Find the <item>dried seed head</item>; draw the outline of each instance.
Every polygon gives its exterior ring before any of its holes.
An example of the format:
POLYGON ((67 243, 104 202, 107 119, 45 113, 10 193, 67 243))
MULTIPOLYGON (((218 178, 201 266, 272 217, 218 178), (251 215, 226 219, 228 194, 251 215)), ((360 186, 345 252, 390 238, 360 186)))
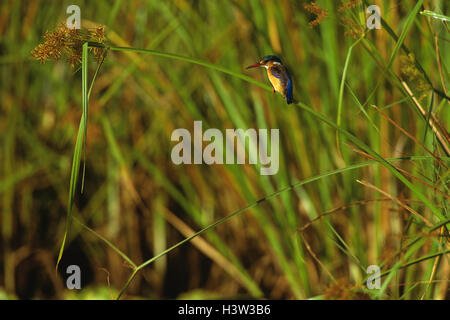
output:
MULTIPOLYGON (((93 29, 69 29, 64 23, 60 23, 53 31, 46 31, 43 37, 45 41, 34 48, 31 53, 31 56, 42 63, 48 60, 59 60, 64 55, 67 59, 68 62, 73 68, 80 64, 82 59, 82 44, 88 41, 92 42, 103 43, 106 41, 105 30, 105 26, 99 26, 93 29)), ((103 57, 105 49, 101 48, 95 48, 91 51, 99 62, 103 57)))
POLYGON ((304 8, 309 12, 314 14, 316 15, 316 19, 310 22, 309 23, 310 27, 314 27, 318 25, 328 16, 328 12, 321 7, 320 5, 315 2, 313 2, 309 4, 305 4, 304 8))
POLYGON ((346 1, 342 0, 341 3, 343 3, 339 6, 338 11, 341 12, 346 10, 351 9, 355 7, 361 3, 361 0, 350 0, 346 1))
POLYGON ((345 16, 341 18, 341 23, 347 29, 344 34, 345 36, 349 36, 355 39, 358 39, 364 35, 364 27, 360 25, 354 21, 350 18, 345 16))

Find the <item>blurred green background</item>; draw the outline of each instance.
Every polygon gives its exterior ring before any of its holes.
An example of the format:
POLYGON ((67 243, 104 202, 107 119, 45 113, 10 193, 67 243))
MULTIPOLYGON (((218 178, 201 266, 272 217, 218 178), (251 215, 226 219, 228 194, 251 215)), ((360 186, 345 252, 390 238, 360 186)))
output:
MULTIPOLYGON (((260 203, 172 251, 140 270, 124 292, 124 298, 198 298, 347 299, 370 298, 399 299, 448 299, 450 268, 445 220, 448 216, 449 158, 446 132, 450 119, 449 102, 431 90, 427 77, 436 90, 449 94, 450 33, 446 22, 419 13, 425 9, 449 16, 449 6, 447 1, 370 1, 380 7, 385 24, 380 30, 365 30, 366 6, 363 1, 316 1, 324 11, 316 26, 309 25, 318 16, 305 7, 310 1, 190 1, 186 0, 86 1, 24 1, 2 0, 0 6, 0 299, 109 299, 116 296, 133 271, 128 262, 93 232, 103 236, 138 265, 217 220, 289 185, 324 174, 320 179, 298 186, 260 203), (108 45, 149 49, 185 56, 208 62, 268 84, 265 70, 244 70, 267 54, 277 54, 288 67, 294 82, 294 97, 351 133, 384 158, 417 157, 391 163, 414 185, 414 193, 385 166, 379 164, 343 135, 297 105, 287 105, 280 95, 228 74, 187 62, 143 53, 109 51, 95 81, 89 103, 85 177, 83 194, 78 186, 72 222, 66 246, 56 274, 55 266, 65 229, 72 157, 82 110, 80 68, 71 68, 65 60, 41 63, 31 58, 31 50, 44 41, 42 36, 67 19, 66 8, 72 4, 80 5, 83 28, 105 25, 108 45), (173 129, 185 128, 192 132, 194 119, 203 121, 203 128, 280 129, 280 170, 275 176, 261 176, 254 165, 174 165, 170 159, 173 129), (379 265, 383 274, 381 290, 368 290, 365 285, 367 265, 379 265), (66 267, 73 264, 81 266, 82 290, 66 289, 66 267), (417 98, 414 102, 401 80, 417 98), (341 168, 339 173, 325 174, 341 168), (419 193, 429 200, 425 204, 419 193)), ((95 72, 96 61, 90 57, 89 80, 95 72)))

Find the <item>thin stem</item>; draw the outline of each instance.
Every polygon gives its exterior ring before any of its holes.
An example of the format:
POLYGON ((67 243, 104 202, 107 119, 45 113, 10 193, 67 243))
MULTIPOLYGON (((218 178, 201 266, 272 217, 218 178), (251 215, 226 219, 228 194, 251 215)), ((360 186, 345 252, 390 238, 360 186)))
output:
POLYGON ((114 245, 108 240, 98 233, 89 227, 87 226, 78 219, 75 217, 73 217, 74 221, 75 221, 81 225, 82 227, 86 229, 92 233, 97 237, 103 241, 115 251, 125 260, 135 269, 137 266, 129 257, 114 245))
MULTIPOLYGON (((256 206, 265 201, 273 198, 287 191, 298 187, 321 179, 325 177, 368 166, 380 163, 376 161, 367 161, 367 162, 356 164, 343 168, 331 171, 309 178, 297 183, 290 185, 264 197, 220 219, 214 223, 204 228, 174 245, 136 267, 136 268, 127 281, 120 292, 117 298, 118 300, 120 298, 136 275, 139 270, 145 267, 166 254, 185 243, 215 227, 227 221, 233 217, 243 212, 256 206)), ((419 156, 415 157, 399 158, 387 159, 388 161, 417 160, 429 160, 434 158, 427 156, 419 156)))
POLYGON ((125 284, 124 285, 116 298, 116 300, 119 300, 120 298, 129 286, 132 281, 136 275, 139 270, 141 269, 140 267, 136 267, 133 271, 132 273, 125 284))

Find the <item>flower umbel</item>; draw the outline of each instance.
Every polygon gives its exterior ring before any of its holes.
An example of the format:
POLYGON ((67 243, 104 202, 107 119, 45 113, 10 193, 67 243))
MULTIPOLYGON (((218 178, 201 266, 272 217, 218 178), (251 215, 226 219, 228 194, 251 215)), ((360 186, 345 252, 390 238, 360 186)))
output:
POLYGON ((346 1, 342 0, 341 3, 341 4, 338 9, 339 12, 345 11, 345 10, 354 8, 354 7, 358 6, 361 2, 361 0, 350 0, 346 1))
POLYGON ((307 11, 316 15, 316 19, 310 22, 309 23, 310 27, 314 27, 320 24, 320 22, 324 20, 328 15, 328 12, 324 9, 317 3, 313 2, 309 4, 305 4, 304 7, 307 11))
POLYGON ((351 18, 345 16, 340 19, 342 25, 347 29, 344 34, 345 36, 349 36, 355 39, 357 39, 364 35, 364 30, 363 26, 360 25, 351 19, 351 18))
MULTIPOLYGON (((43 63, 49 60, 59 60, 63 56, 65 56, 69 64, 74 67, 80 64, 82 59, 82 49, 83 43, 89 41, 91 42, 104 43, 106 39, 105 34, 105 27, 101 26, 91 29, 69 29, 64 23, 60 23, 53 31, 47 31, 43 37, 45 41, 34 48, 31 53, 32 57, 43 63)), ((102 48, 92 48, 91 50, 98 61, 102 60, 105 50, 102 48)))

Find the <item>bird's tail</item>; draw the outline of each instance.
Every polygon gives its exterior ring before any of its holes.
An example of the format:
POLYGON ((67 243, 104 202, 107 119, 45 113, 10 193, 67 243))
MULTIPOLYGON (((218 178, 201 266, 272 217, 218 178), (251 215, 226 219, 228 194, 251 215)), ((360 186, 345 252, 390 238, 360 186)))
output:
POLYGON ((294 102, 293 95, 293 88, 292 83, 290 78, 288 76, 288 84, 286 90, 286 98, 287 104, 290 104, 294 102))
POLYGON ((294 98, 292 93, 287 95, 286 96, 286 100, 287 104, 297 103, 299 101, 295 99, 294 98))

